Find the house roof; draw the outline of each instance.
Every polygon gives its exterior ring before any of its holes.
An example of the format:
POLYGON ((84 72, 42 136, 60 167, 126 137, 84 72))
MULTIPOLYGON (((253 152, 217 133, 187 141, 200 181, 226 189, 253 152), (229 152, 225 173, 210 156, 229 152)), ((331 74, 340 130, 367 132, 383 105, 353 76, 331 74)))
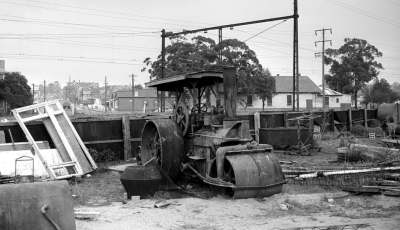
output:
MULTIPOLYGON (((325 87, 325 96, 343 96, 343 94, 332 89, 325 87)), ((319 87, 322 93, 322 86, 319 86, 319 87)))
MULTIPOLYGON (((279 76, 274 76, 275 80, 275 92, 278 93, 292 93, 293 91, 293 76, 283 76, 277 75, 279 76)), ((319 87, 307 76, 300 76, 299 79, 299 92, 302 93, 322 93, 319 87)))

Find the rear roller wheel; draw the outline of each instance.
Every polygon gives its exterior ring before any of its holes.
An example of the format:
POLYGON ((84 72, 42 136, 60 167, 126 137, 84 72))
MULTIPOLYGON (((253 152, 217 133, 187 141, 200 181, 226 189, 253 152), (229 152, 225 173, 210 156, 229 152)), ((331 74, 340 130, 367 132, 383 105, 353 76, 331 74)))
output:
POLYGON ((176 177, 180 171, 180 164, 182 160, 184 152, 184 144, 181 130, 178 127, 175 122, 169 119, 159 119, 157 120, 153 120, 147 121, 142 131, 141 153, 140 154, 141 159, 144 164, 156 164, 159 169, 172 178, 176 177))

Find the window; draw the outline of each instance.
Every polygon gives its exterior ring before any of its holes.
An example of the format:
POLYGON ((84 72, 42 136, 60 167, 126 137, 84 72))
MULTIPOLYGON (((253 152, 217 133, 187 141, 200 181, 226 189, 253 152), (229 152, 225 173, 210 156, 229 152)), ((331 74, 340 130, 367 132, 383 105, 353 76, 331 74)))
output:
POLYGON ((287 95, 287 106, 291 106, 292 104, 292 95, 287 95))
POLYGON ((272 95, 271 97, 267 97, 267 106, 272 106, 272 95))
POLYGON ((247 98, 247 106, 252 106, 252 104, 253 100, 252 95, 248 95, 247 98))
POLYGON ((336 98, 336 103, 339 103, 339 98, 336 98))
POLYGON ((329 97, 327 96, 325 96, 324 101, 325 106, 329 107, 329 97))

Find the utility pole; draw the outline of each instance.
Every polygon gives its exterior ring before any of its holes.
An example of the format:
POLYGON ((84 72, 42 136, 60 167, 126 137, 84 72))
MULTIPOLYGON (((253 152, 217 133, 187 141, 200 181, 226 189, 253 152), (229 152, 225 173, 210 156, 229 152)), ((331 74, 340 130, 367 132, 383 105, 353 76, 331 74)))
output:
POLYGON ((104 103, 105 111, 107 111, 107 104, 106 106, 107 102, 107 76, 105 76, 104 87, 105 87, 104 94, 104 103))
POLYGON ((299 111, 299 65, 298 40, 298 20, 299 14, 298 16, 297 0, 294 0, 294 11, 293 15, 294 19, 293 30, 293 91, 292 96, 293 100, 292 101, 293 107, 293 111, 295 111, 295 106, 297 107, 297 111, 299 111), (296 96, 295 94, 296 91, 296 96))
POLYGON ((135 75, 133 74, 129 77, 131 77, 132 84, 131 86, 132 100, 131 104, 132 102, 132 113, 133 113, 135 109, 134 110, 135 106, 134 108, 135 105, 134 100, 135 93, 134 86, 134 79, 135 75))
POLYGON ((35 96, 35 85, 33 82, 32 87, 32 92, 33 98, 33 102, 34 104, 35 96))
MULTIPOLYGON (((218 31, 218 39, 219 43, 218 43, 219 45, 222 41, 222 28, 219 28, 218 31)), ((222 49, 220 49, 219 52, 218 57, 219 55, 219 63, 222 64, 222 49)))
POLYGON ((43 91, 43 98, 45 99, 43 99, 45 103, 46 99, 46 80, 44 80, 43 91))
POLYGON ((322 87, 323 95, 322 106, 324 113, 326 109, 325 96, 325 69, 324 71, 325 63, 325 44, 326 42, 330 42, 330 45, 332 45, 332 41, 330 40, 326 40, 325 37, 325 31, 330 31, 331 35, 332 33, 332 29, 330 28, 323 28, 319 30, 315 30, 315 35, 317 36, 319 31, 320 32, 322 33, 322 40, 318 41, 315 41, 315 45, 316 47, 318 43, 322 43, 322 51, 314 54, 317 55, 315 56, 321 55, 322 59, 322 87))

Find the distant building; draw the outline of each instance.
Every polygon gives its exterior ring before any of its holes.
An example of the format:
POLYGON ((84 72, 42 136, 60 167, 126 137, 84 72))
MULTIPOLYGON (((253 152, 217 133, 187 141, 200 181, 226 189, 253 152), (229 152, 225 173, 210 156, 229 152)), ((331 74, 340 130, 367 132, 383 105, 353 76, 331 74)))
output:
MULTIPOLYGON (((347 109, 351 108, 352 102, 351 95, 338 92, 329 88, 325 87, 325 100, 324 100, 326 108, 340 108, 347 109)), ((321 100, 319 100, 319 104, 316 106, 320 108, 322 107, 322 99, 323 95, 321 95, 321 100)), ((320 86, 321 91, 322 93, 322 86, 320 86)))
MULTIPOLYGON (((293 108, 293 103, 297 104, 293 99, 293 76, 278 76, 274 76, 275 82, 275 91, 271 98, 266 98, 264 109, 267 110, 289 110, 293 108)), ((308 76, 299 76, 299 108, 303 110, 320 109, 322 108, 323 96, 322 89, 315 84, 308 76)), ((351 96, 337 92, 326 87, 325 92, 325 100, 326 108, 340 108, 345 105, 351 106, 351 96)), ((252 109, 262 109, 262 101, 255 95, 251 95, 247 100, 247 108, 252 109)))
POLYGON ((135 94, 132 98, 132 91, 118 91, 112 94, 112 100, 111 106, 114 110, 119 111, 132 111, 132 100, 134 100, 134 112, 144 112, 144 113, 156 111, 158 109, 157 96, 157 91, 152 88, 147 88, 143 89, 135 89, 135 94))
MULTIPOLYGON (((293 86, 292 88, 293 80, 292 76, 278 76, 274 76, 275 82, 275 91, 273 94, 272 98, 268 98, 265 102, 265 111, 270 109, 275 110, 288 110, 293 108, 293 103, 295 103, 293 99, 293 86)), ((321 94, 321 91, 317 85, 307 76, 299 76, 299 107, 303 109, 310 108, 308 109, 317 108, 319 98, 321 94)), ((251 98, 248 98, 248 108, 262 109, 262 101, 256 95, 252 95, 251 98)))

